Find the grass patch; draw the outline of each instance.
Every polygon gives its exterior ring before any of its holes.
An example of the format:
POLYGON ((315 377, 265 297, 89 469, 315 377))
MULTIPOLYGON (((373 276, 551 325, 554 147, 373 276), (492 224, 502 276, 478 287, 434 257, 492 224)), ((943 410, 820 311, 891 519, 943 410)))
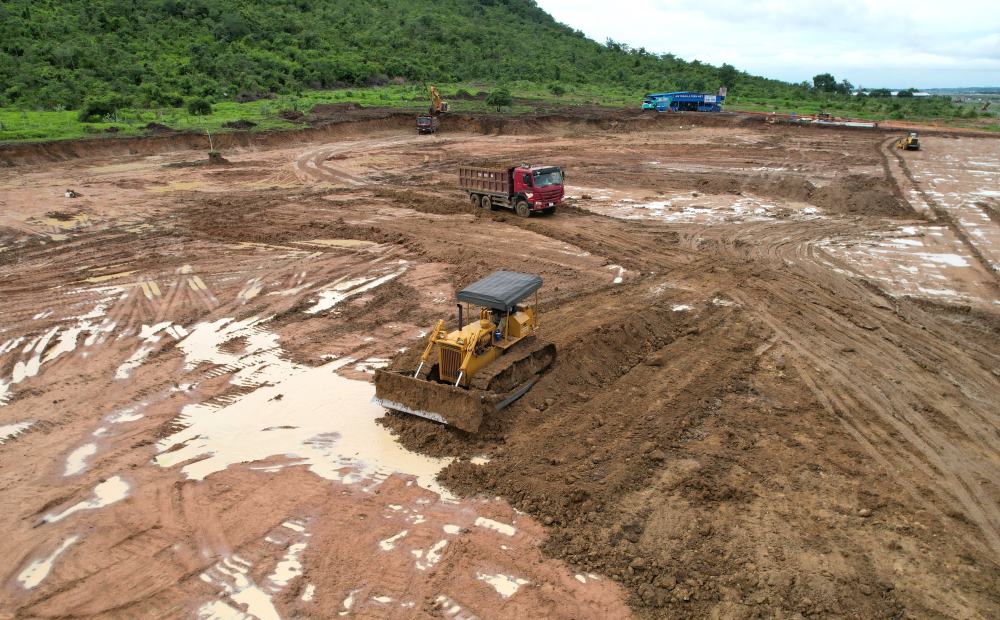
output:
MULTIPOLYGON (((124 109, 95 123, 81 123, 75 110, 41 111, 0 108, 0 142, 40 141, 147 134, 146 125, 154 122, 181 131, 208 131, 214 134, 233 130, 222 127, 226 123, 241 120, 255 122, 254 132, 300 126, 282 117, 281 112, 292 110, 308 114, 316 104, 355 103, 364 106, 389 107, 417 112, 426 110, 429 104, 428 91, 423 85, 405 84, 378 87, 312 91, 243 103, 229 101, 213 102, 211 115, 192 115, 184 108, 124 109)), ((733 95, 726 101, 726 110, 810 114, 825 112, 838 116, 870 120, 906 120, 1000 132, 995 114, 990 118, 967 118, 971 109, 956 105, 944 98, 929 100, 884 99, 848 97, 825 97, 786 99, 733 95)), ((622 87, 514 82, 508 85, 515 103, 503 112, 516 115, 568 106, 621 107, 639 108, 644 92, 622 87)), ((481 99, 466 99, 465 94, 474 96, 491 91, 496 86, 480 83, 443 85, 439 89, 453 112, 496 112, 481 99)))

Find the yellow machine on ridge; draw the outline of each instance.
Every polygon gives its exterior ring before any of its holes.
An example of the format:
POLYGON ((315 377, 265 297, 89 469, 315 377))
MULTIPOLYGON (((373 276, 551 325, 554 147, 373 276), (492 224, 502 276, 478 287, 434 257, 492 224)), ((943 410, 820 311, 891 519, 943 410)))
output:
POLYGON ((538 317, 535 305, 524 301, 541 287, 542 279, 535 275, 504 271, 498 271, 458 292, 458 329, 450 331, 445 329, 445 320, 440 320, 431 332, 415 372, 378 370, 375 379, 375 401, 390 410, 408 413, 457 427, 468 432, 477 431, 485 415, 501 410, 528 391, 540 375, 552 365, 556 353, 554 344, 537 341, 538 317), (479 307, 479 318, 464 324, 462 302, 479 307))
POLYGON ((435 86, 430 86, 431 105, 429 109, 429 113, 436 116, 442 113, 448 112, 449 107, 448 103, 442 100, 438 90, 435 86))

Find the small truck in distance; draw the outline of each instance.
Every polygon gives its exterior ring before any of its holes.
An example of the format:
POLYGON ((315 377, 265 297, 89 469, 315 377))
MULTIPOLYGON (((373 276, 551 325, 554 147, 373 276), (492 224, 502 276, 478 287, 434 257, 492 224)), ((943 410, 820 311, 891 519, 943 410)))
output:
POLYGON ((436 133, 438 126, 438 122, 437 118, 429 114, 421 114, 416 117, 416 127, 418 134, 431 134, 436 133))
POLYGON ((487 209, 502 207, 512 209, 521 217, 529 217, 533 212, 554 213, 556 206, 564 199, 564 175, 561 169, 555 166, 523 164, 519 166, 499 167, 483 167, 459 166, 459 187, 468 194, 473 205, 487 209))

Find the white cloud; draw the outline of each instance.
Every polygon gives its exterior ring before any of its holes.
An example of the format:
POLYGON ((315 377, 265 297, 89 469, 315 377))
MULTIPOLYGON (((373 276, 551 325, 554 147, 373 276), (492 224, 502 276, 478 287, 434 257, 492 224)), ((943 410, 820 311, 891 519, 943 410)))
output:
POLYGON ((557 19, 599 41, 610 38, 657 53, 671 53, 688 60, 696 59, 718 65, 726 61, 748 72, 791 81, 810 80, 816 73, 831 72, 839 79, 845 78, 858 85, 895 87, 1000 86, 1000 3, 995 0, 967 0, 954 4, 928 0, 714 0, 620 0, 611 4, 605 0, 537 0, 539 5, 557 19))

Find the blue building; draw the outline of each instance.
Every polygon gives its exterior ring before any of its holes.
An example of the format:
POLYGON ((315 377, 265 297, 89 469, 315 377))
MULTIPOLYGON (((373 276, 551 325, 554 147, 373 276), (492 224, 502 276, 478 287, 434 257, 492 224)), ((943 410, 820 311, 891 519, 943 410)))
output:
POLYGON ((717 95, 683 91, 678 92, 656 93, 645 95, 642 105, 642 109, 656 110, 660 112, 667 111, 687 111, 718 112, 722 111, 722 105, 725 99, 724 91, 717 95))

